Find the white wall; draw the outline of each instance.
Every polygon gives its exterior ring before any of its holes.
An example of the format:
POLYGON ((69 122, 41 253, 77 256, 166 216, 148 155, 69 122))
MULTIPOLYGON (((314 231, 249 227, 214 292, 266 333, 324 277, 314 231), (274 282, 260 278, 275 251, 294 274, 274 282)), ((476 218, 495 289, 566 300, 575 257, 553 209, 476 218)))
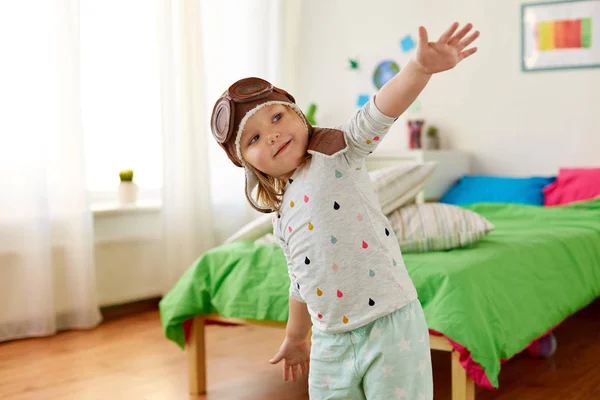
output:
MULTIPOLYGON (((428 27, 430 38, 437 38, 454 20, 473 23, 482 33, 478 42, 479 52, 456 69, 434 77, 421 96, 421 111, 427 122, 434 123, 439 127, 444 147, 469 151, 473 156, 473 172, 514 175, 555 174, 559 166, 600 166, 600 69, 523 73, 520 66, 520 23, 521 1, 513 0, 401 0, 305 0, 300 24, 303 28, 300 38, 295 97, 302 107, 313 101, 319 104, 317 119, 320 125, 334 125, 344 121, 355 112, 356 87, 352 73, 346 68, 347 58, 371 48, 394 48, 404 34, 411 32, 416 39, 418 24, 428 27)), ((381 147, 402 149, 406 147, 404 124, 400 119, 393 138, 388 137, 381 147)))

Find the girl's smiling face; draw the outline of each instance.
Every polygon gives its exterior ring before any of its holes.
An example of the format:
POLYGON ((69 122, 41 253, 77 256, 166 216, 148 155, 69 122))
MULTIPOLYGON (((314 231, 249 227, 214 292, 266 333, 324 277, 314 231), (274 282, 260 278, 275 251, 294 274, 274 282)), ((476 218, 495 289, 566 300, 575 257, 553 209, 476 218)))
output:
POLYGON ((289 178, 304 159, 308 145, 308 133, 307 128, 299 115, 291 108, 281 104, 274 104, 262 108, 249 118, 245 124, 240 142, 240 149, 244 160, 255 168, 264 173, 282 180, 289 178))

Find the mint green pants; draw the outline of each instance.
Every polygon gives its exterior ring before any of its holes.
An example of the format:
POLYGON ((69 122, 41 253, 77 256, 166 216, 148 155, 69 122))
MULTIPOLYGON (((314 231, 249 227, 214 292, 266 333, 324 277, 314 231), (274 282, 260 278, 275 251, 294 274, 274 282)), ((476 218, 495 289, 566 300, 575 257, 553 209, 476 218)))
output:
POLYGON ((338 334, 324 333, 313 327, 309 381, 309 394, 311 400, 387 400, 394 399, 417 400, 431 400, 433 396, 433 383, 428 329, 420 303, 416 300, 396 311, 355 330, 338 334))

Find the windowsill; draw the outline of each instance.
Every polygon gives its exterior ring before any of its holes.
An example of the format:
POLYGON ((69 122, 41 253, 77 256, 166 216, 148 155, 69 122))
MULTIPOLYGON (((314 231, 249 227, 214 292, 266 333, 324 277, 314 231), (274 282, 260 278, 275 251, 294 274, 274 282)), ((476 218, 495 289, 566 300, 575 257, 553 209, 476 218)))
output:
POLYGON ((105 216, 112 216, 128 214, 132 214, 149 213, 160 212, 162 208, 162 200, 138 200, 135 204, 125 205, 115 202, 104 202, 93 204, 91 206, 91 210, 94 217, 105 216))

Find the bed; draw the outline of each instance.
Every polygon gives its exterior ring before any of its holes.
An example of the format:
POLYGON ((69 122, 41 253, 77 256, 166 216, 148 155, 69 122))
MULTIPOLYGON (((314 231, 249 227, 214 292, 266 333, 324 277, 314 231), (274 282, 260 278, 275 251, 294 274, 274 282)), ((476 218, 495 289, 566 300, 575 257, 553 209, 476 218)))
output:
MULTIPOLYGON (((550 332, 566 318, 589 304, 600 295, 600 198, 559 207, 544 207, 523 205, 482 203, 464 207, 486 217, 496 228, 475 245, 449 251, 404 254, 405 263, 418 292, 430 330, 431 349, 452 352, 452 400, 472 400, 475 396, 475 385, 490 389, 499 388, 498 378, 502 363, 524 350, 533 342, 550 332)), ((160 303, 161 320, 166 337, 188 351, 190 393, 203 393, 206 389, 204 328, 206 320, 218 320, 286 326, 289 280, 283 253, 277 245, 240 241, 219 246, 201 255, 160 303)))

